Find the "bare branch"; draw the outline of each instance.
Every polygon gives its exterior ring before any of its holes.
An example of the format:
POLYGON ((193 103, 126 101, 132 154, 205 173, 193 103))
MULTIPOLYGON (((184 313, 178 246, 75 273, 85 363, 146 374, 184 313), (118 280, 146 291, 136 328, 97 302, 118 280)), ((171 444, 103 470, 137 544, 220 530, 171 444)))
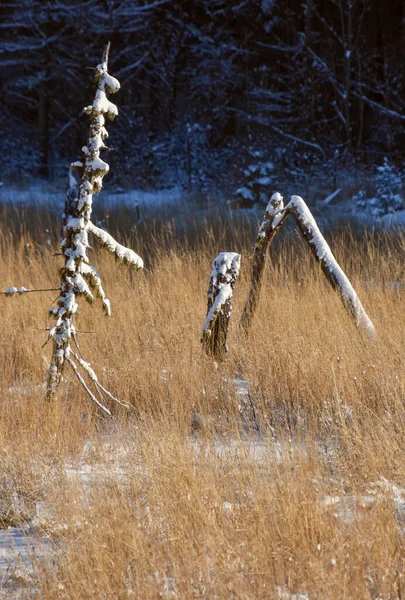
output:
POLYGON ((99 401, 90 389, 86 383, 84 379, 80 373, 77 366, 72 359, 68 356, 66 356, 66 360, 70 365, 75 373, 79 381, 82 385, 90 397, 107 415, 111 416, 111 411, 100 402, 99 401))

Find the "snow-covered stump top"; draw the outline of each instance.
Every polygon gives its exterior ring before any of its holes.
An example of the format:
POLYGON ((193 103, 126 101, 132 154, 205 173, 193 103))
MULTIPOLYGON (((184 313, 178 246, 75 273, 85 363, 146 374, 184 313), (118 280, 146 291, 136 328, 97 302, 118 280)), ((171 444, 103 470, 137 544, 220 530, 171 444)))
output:
POLYGON ((50 336, 53 340, 53 352, 48 381, 48 397, 52 395, 60 382, 65 362, 69 363, 91 398, 109 414, 108 409, 101 404, 87 386, 79 372, 79 366, 83 369, 100 394, 102 392, 111 399, 117 400, 102 387, 90 366, 83 358, 78 359, 71 349, 70 342, 72 337, 77 347, 76 331, 73 322, 73 318, 78 309, 77 297, 82 294, 89 303, 94 302, 94 293, 101 299, 103 310, 108 317, 111 313, 110 302, 106 297, 97 268, 90 265, 87 253, 89 248, 89 233, 93 234, 109 252, 115 255, 118 260, 137 269, 143 268, 143 261, 136 253, 118 243, 106 232, 93 225, 91 221, 93 195, 101 191, 103 178, 109 172, 109 166, 100 156, 100 151, 106 147, 103 141, 109 136, 105 127, 105 119, 114 119, 118 112, 117 107, 107 98, 107 94, 117 92, 120 88, 119 82, 107 72, 109 43, 104 52, 102 62, 96 67, 95 76, 96 91, 93 104, 85 107, 84 112, 90 117, 90 124, 87 144, 82 149, 82 160, 70 165, 81 174, 77 197, 72 199, 75 187, 71 181, 68 201, 66 205, 64 235, 61 248, 65 258, 65 264, 61 274, 61 292, 56 306, 52 307, 50 312, 56 319, 56 326, 50 330, 50 336))
POLYGON ((371 337, 375 337, 375 329, 373 324, 367 314, 349 280, 337 262, 328 244, 319 229, 313 216, 308 207, 302 198, 294 195, 286 207, 285 211, 293 215, 301 232, 308 243, 315 258, 320 264, 323 271, 326 277, 334 289, 339 293, 344 305, 355 320, 357 326, 364 329, 371 337))
POLYGON ((257 306, 262 284, 263 275, 266 263, 267 251, 276 233, 283 223, 287 216, 287 213, 283 211, 284 205, 282 196, 276 191, 272 196, 267 206, 256 240, 253 257, 251 271, 251 279, 249 293, 242 314, 239 324, 246 332, 249 328, 257 306))
POLYGON ((227 343, 226 345, 229 322, 232 310, 232 299, 236 281, 239 275, 241 260, 241 255, 231 252, 221 252, 214 260, 212 264, 212 268, 208 290, 208 300, 207 315, 202 330, 201 342, 206 353, 220 359, 228 350, 227 343))

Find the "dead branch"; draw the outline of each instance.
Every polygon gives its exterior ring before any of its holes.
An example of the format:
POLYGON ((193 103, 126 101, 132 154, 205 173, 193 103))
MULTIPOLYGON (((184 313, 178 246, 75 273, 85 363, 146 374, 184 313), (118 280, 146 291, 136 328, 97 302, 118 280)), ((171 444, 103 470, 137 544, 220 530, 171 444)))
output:
POLYGON ((294 195, 287 206, 286 209, 294 218, 300 231, 307 242, 316 260, 320 265, 323 272, 326 278, 331 285, 333 289, 337 291, 345 307, 356 323, 357 327, 365 329, 370 336, 375 336, 375 329, 373 324, 367 314, 349 280, 337 262, 328 244, 319 229, 313 216, 308 207, 302 198, 294 195))
POLYGON ((32 289, 28 289, 24 287, 17 288, 13 286, 8 288, 5 292, 0 292, 0 295, 12 296, 16 294, 23 295, 21 294, 30 293, 37 293, 53 291, 58 291, 61 289, 59 288, 54 288, 32 289))

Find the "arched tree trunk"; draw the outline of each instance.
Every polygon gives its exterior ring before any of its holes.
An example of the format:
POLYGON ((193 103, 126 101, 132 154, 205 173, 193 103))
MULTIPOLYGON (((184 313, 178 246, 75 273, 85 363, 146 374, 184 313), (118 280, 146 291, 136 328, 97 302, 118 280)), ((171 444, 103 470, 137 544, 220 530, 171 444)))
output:
POLYGON ((359 328, 364 328, 372 338, 375 334, 375 329, 349 280, 337 262, 328 244, 320 231, 312 214, 303 199, 298 196, 292 196, 290 201, 284 209, 281 194, 274 194, 266 210, 263 222, 259 232, 255 247, 251 275, 251 284, 248 296, 239 325, 247 332, 250 326, 258 304, 266 258, 266 252, 276 232, 280 228, 287 216, 291 214, 294 218, 300 231, 307 242, 315 258, 320 265, 326 278, 339 295, 346 309, 359 328))

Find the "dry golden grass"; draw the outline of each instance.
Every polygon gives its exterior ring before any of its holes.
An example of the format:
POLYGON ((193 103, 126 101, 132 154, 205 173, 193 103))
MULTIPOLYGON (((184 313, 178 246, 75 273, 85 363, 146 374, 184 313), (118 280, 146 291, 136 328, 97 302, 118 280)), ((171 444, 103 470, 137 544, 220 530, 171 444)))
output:
MULTIPOLYGON (((248 289, 252 236, 247 224, 217 225, 196 230, 180 242, 169 224, 131 240, 132 247, 147 259, 148 270, 132 274, 101 252, 95 252, 93 263, 99 267, 114 311, 111 319, 103 318, 100 306, 81 304, 77 326, 81 334, 82 351, 111 392, 134 407, 130 413, 115 408, 113 419, 102 417, 69 371, 57 402, 46 404, 42 387, 51 348, 42 349, 52 293, 0 299, 0 486, 0 525, 28 523, 51 541, 35 561, 27 582, 20 583, 23 597, 68 599, 163 598, 294 598, 337 599, 405 598, 405 523, 404 290, 394 290, 390 282, 403 282, 403 238, 373 235, 358 242, 347 235, 335 236, 331 244, 377 328, 378 339, 372 344, 355 329, 335 294, 327 286, 304 245, 292 234, 273 247, 258 312, 247 340, 236 327, 248 289), (220 249, 242 253, 242 275, 236 287, 227 361, 216 368, 211 358, 202 355, 199 340, 206 309, 206 293, 211 261, 220 249), (249 411, 239 412, 234 378, 246 378, 260 427, 260 437, 254 428, 249 411)), ((57 286, 61 257, 53 257, 44 233, 27 225, 14 240, 4 231, 1 238, 0 286, 57 286)))

